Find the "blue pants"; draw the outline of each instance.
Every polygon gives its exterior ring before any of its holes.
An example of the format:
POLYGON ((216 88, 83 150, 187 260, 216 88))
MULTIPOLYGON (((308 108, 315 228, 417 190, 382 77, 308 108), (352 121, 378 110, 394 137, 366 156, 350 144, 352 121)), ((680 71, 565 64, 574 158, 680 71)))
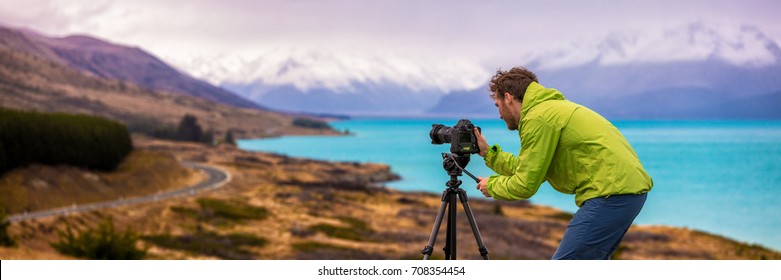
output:
POLYGON ((591 260, 608 259, 617 248, 627 231, 645 203, 647 194, 637 195, 615 195, 607 197, 592 198, 586 201, 575 214, 567 228, 558 249, 553 256, 553 260, 562 259, 587 259, 591 260))

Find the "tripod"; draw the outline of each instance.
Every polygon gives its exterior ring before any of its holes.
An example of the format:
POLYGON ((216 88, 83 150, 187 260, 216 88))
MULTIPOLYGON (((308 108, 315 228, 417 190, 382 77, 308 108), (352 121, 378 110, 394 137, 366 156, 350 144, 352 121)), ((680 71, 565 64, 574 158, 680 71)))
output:
POLYGON ((424 256, 424 260, 428 260, 433 251, 433 246, 436 240, 446 208, 448 209, 448 216, 446 228, 446 242, 444 248, 445 260, 457 260, 456 218, 457 206, 456 201, 460 199, 478 246, 480 254, 484 260, 488 260, 488 251, 484 244, 468 201, 466 193, 460 186, 462 182, 457 177, 462 175, 462 171, 466 172, 472 178, 479 182, 479 180, 470 173, 464 169, 470 159, 468 154, 461 155, 455 154, 442 153, 444 168, 450 176, 450 180, 446 184, 447 188, 443 191, 441 203, 438 213, 436 217, 434 226, 427 245, 420 251, 424 256))

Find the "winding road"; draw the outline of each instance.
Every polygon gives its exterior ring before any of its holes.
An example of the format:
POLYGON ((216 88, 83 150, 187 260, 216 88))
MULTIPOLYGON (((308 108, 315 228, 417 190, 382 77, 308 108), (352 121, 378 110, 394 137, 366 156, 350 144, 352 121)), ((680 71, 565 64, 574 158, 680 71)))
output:
POLYGON ((158 193, 150 195, 109 201, 98 202, 67 207, 39 211, 20 214, 10 215, 7 220, 10 222, 16 222, 46 217, 90 211, 98 209, 109 208, 156 201, 177 197, 189 196, 207 190, 219 188, 231 180, 231 175, 226 171, 210 166, 189 162, 182 162, 186 167, 203 171, 207 174, 207 179, 194 185, 170 191, 158 193))

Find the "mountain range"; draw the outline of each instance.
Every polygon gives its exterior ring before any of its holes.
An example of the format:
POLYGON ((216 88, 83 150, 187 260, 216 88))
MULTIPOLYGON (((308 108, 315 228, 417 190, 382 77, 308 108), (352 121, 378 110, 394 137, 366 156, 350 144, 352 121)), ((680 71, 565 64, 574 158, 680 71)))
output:
MULTIPOLYGON (((543 86, 555 88, 563 92, 567 99, 589 107, 611 119, 781 119, 781 64, 758 68, 746 68, 715 60, 655 64, 641 64, 606 66, 594 63, 563 69, 537 71, 538 78, 543 86)), ((426 111, 430 114, 452 116, 462 115, 478 117, 497 116, 497 112, 486 86, 475 90, 452 92, 442 97, 437 105, 426 111)))
MULTIPOLYGON (((17 29, 0 26, 0 46, 4 59, 2 67, 6 69, 3 103, 17 107, 51 110, 61 106, 77 112, 96 111, 99 103, 113 104, 97 111, 122 119, 136 119, 162 115, 167 109, 160 107, 157 112, 142 113, 143 108, 125 108, 107 93, 91 95, 72 90, 87 87, 86 92, 109 88, 123 98, 130 96, 146 96, 145 105, 162 102, 154 99, 178 101, 176 114, 195 109, 204 118, 215 120, 225 114, 210 113, 209 105, 249 109, 252 114, 272 114, 271 110, 336 116, 419 116, 496 117, 496 110, 486 87, 492 72, 477 64, 444 61, 440 63, 417 62, 409 58, 372 56, 366 57, 304 52, 284 52, 243 62, 241 79, 225 80, 216 86, 179 70, 140 48, 123 46, 85 35, 52 38, 29 29, 17 29), (59 91, 72 93, 51 97, 65 100, 56 105, 42 96, 59 91), (348 74, 344 77, 333 77, 334 71, 348 74), (56 90, 50 86, 58 84, 68 88, 56 90), (127 94, 127 90, 151 94, 127 94)), ((537 73, 541 84, 561 90, 567 98, 590 107, 612 119, 781 119, 781 50, 779 44, 756 27, 715 28, 702 23, 693 23, 655 33, 634 33, 612 34, 598 40, 581 40, 520 55, 520 63, 537 73)), ((291 115, 278 114, 273 118, 289 123, 291 115)), ((173 113, 168 113, 165 122, 173 122, 173 113)), ((218 67, 200 67, 204 69, 225 69, 218 67)), ((254 130, 277 130, 267 127, 254 130)), ((219 64, 220 60, 204 60, 219 64)))
MULTIPOLYGON (((590 107, 613 119, 781 119, 781 50, 778 43, 754 26, 716 27, 697 22, 654 33, 642 33, 611 34, 600 40, 582 40, 521 55, 525 58, 518 63, 537 73, 541 84, 561 90, 567 98, 590 107)), ((317 82, 309 82, 315 85, 303 88, 291 83, 269 83, 262 79, 240 82, 222 82, 222 86, 268 107, 282 110, 359 115, 441 115, 468 117, 495 116, 496 110, 488 95, 487 82, 492 74, 480 68, 476 73, 486 73, 483 85, 442 90, 435 87, 424 89, 386 80, 351 79, 346 87, 329 87, 317 82)), ((299 63, 292 57, 277 67, 286 72, 304 72, 313 64, 299 63)), ((299 61, 327 62, 319 59, 298 58, 299 61)))

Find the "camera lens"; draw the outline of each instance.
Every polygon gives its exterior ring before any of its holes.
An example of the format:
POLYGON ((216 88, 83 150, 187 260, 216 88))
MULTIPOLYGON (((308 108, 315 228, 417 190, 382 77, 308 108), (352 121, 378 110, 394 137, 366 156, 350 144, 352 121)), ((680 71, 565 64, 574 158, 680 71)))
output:
POLYGON ((432 141, 432 144, 437 144, 450 143, 451 141, 450 132, 451 128, 443 125, 441 124, 433 124, 430 133, 430 137, 432 141))

